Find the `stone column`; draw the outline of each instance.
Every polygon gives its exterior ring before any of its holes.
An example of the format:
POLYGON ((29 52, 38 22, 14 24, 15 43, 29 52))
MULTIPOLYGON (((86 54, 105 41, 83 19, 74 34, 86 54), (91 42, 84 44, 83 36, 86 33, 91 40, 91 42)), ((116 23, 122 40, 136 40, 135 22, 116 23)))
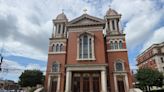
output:
POLYGON ((118 89, 117 85, 117 81, 115 73, 114 76, 114 82, 115 92, 118 92, 117 87, 118 89))
POLYGON ((113 31, 112 20, 109 20, 110 31, 113 31))
POLYGON ((61 24, 60 34, 64 33, 63 32, 63 24, 61 24))
POLYGON ((56 31, 55 29, 56 32, 54 33, 58 34, 59 29, 58 31, 59 28, 59 24, 56 24, 56 31))
POLYGON ((115 27, 115 31, 118 31, 118 26, 116 18, 114 21, 115 27))
POLYGON ((47 92, 50 92, 51 84, 51 77, 52 76, 48 75, 48 81, 47 92))
POLYGON ((66 85, 65 92, 71 92, 71 79, 72 75, 71 71, 67 71, 66 76, 66 85))
POLYGON ((129 91, 129 86, 128 77, 126 73, 125 78, 125 85, 126 89, 125 90, 129 91))
POLYGON ((107 92, 107 85, 106 72, 107 71, 103 70, 101 72, 101 82, 102 88, 101 92, 107 92))
POLYGON ((57 92, 60 92, 60 74, 58 75, 57 88, 57 92))

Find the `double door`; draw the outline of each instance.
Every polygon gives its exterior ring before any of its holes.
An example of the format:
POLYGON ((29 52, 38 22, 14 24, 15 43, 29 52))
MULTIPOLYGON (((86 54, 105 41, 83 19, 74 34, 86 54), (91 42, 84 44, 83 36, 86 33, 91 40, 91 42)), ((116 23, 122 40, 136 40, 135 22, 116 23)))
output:
POLYGON ((87 72, 89 73, 85 72, 75 72, 74 74, 73 72, 72 85, 72 92, 100 92, 101 87, 100 84, 101 86, 100 82, 101 84, 100 79, 100 73, 98 72, 87 72))

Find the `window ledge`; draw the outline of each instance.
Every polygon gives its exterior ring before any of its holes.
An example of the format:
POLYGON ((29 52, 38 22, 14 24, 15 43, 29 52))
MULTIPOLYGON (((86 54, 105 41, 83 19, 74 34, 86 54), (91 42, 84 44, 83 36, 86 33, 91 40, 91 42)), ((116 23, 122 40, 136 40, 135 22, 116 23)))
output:
POLYGON ((90 60, 97 60, 94 58, 79 58, 75 60, 82 61, 84 61, 87 60, 85 61, 90 60))
POLYGON ((128 72, 124 70, 122 71, 114 71, 114 73, 126 73, 128 72))
POLYGON ((127 49, 110 49, 106 51, 108 52, 112 52, 123 51, 127 51, 127 49))
POLYGON ((65 54, 67 52, 63 51, 61 52, 48 52, 48 54, 65 54))
POLYGON ((55 72, 51 71, 51 72, 48 73, 50 74, 61 74, 61 72, 55 72))

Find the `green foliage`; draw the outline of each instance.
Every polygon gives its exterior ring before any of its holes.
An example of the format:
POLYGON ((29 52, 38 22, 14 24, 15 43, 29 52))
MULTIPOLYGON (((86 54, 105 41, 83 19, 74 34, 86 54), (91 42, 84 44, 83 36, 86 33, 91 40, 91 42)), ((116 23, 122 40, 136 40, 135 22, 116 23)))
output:
POLYGON ((37 85, 38 84, 43 84, 44 78, 43 73, 39 70, 26 70, 20 75, 19 80, 19 84, 23 87, 27 87, 28 86, 32 87, 37 85))
POLYGON ((150 88, 152 86, 156 86, 161 87, 163 85, 163 81, 164 77, 162 73, 157 70, 152 69, 148 68, 141 68, 143 69, 139 69, 136 75, 136 78, 139 83, 140 88, 141 87, 146 87, 144 88, 149 87, 150 88))
POLYGON ((34 92, 36 89, 36 87, 32 87, 29 92, 34 92))

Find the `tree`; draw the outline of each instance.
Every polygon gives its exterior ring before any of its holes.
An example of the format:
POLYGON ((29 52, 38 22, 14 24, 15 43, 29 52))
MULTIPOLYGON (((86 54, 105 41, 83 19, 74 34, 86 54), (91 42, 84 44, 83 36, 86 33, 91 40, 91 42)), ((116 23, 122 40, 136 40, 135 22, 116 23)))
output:
POLYGON ((139 82, 139 86, 144 88, 145 89, 147 90, 145 91, 150 91, 150 87, 152 86, 156 86, 161 87, 163 84, 163 78, 164 78, 162 73, 157 70, 148 68, 142 68, 138 70, 136 76, 137 81, 139 82))
POLYGON ((38 84, 43 84, 44 80, 44 78, 43 73, 39 70, 26 70, 20 75, 19 80, 19 84, 23 87, 27 87, 28 86, 32 87, 37 85, 38 84))

